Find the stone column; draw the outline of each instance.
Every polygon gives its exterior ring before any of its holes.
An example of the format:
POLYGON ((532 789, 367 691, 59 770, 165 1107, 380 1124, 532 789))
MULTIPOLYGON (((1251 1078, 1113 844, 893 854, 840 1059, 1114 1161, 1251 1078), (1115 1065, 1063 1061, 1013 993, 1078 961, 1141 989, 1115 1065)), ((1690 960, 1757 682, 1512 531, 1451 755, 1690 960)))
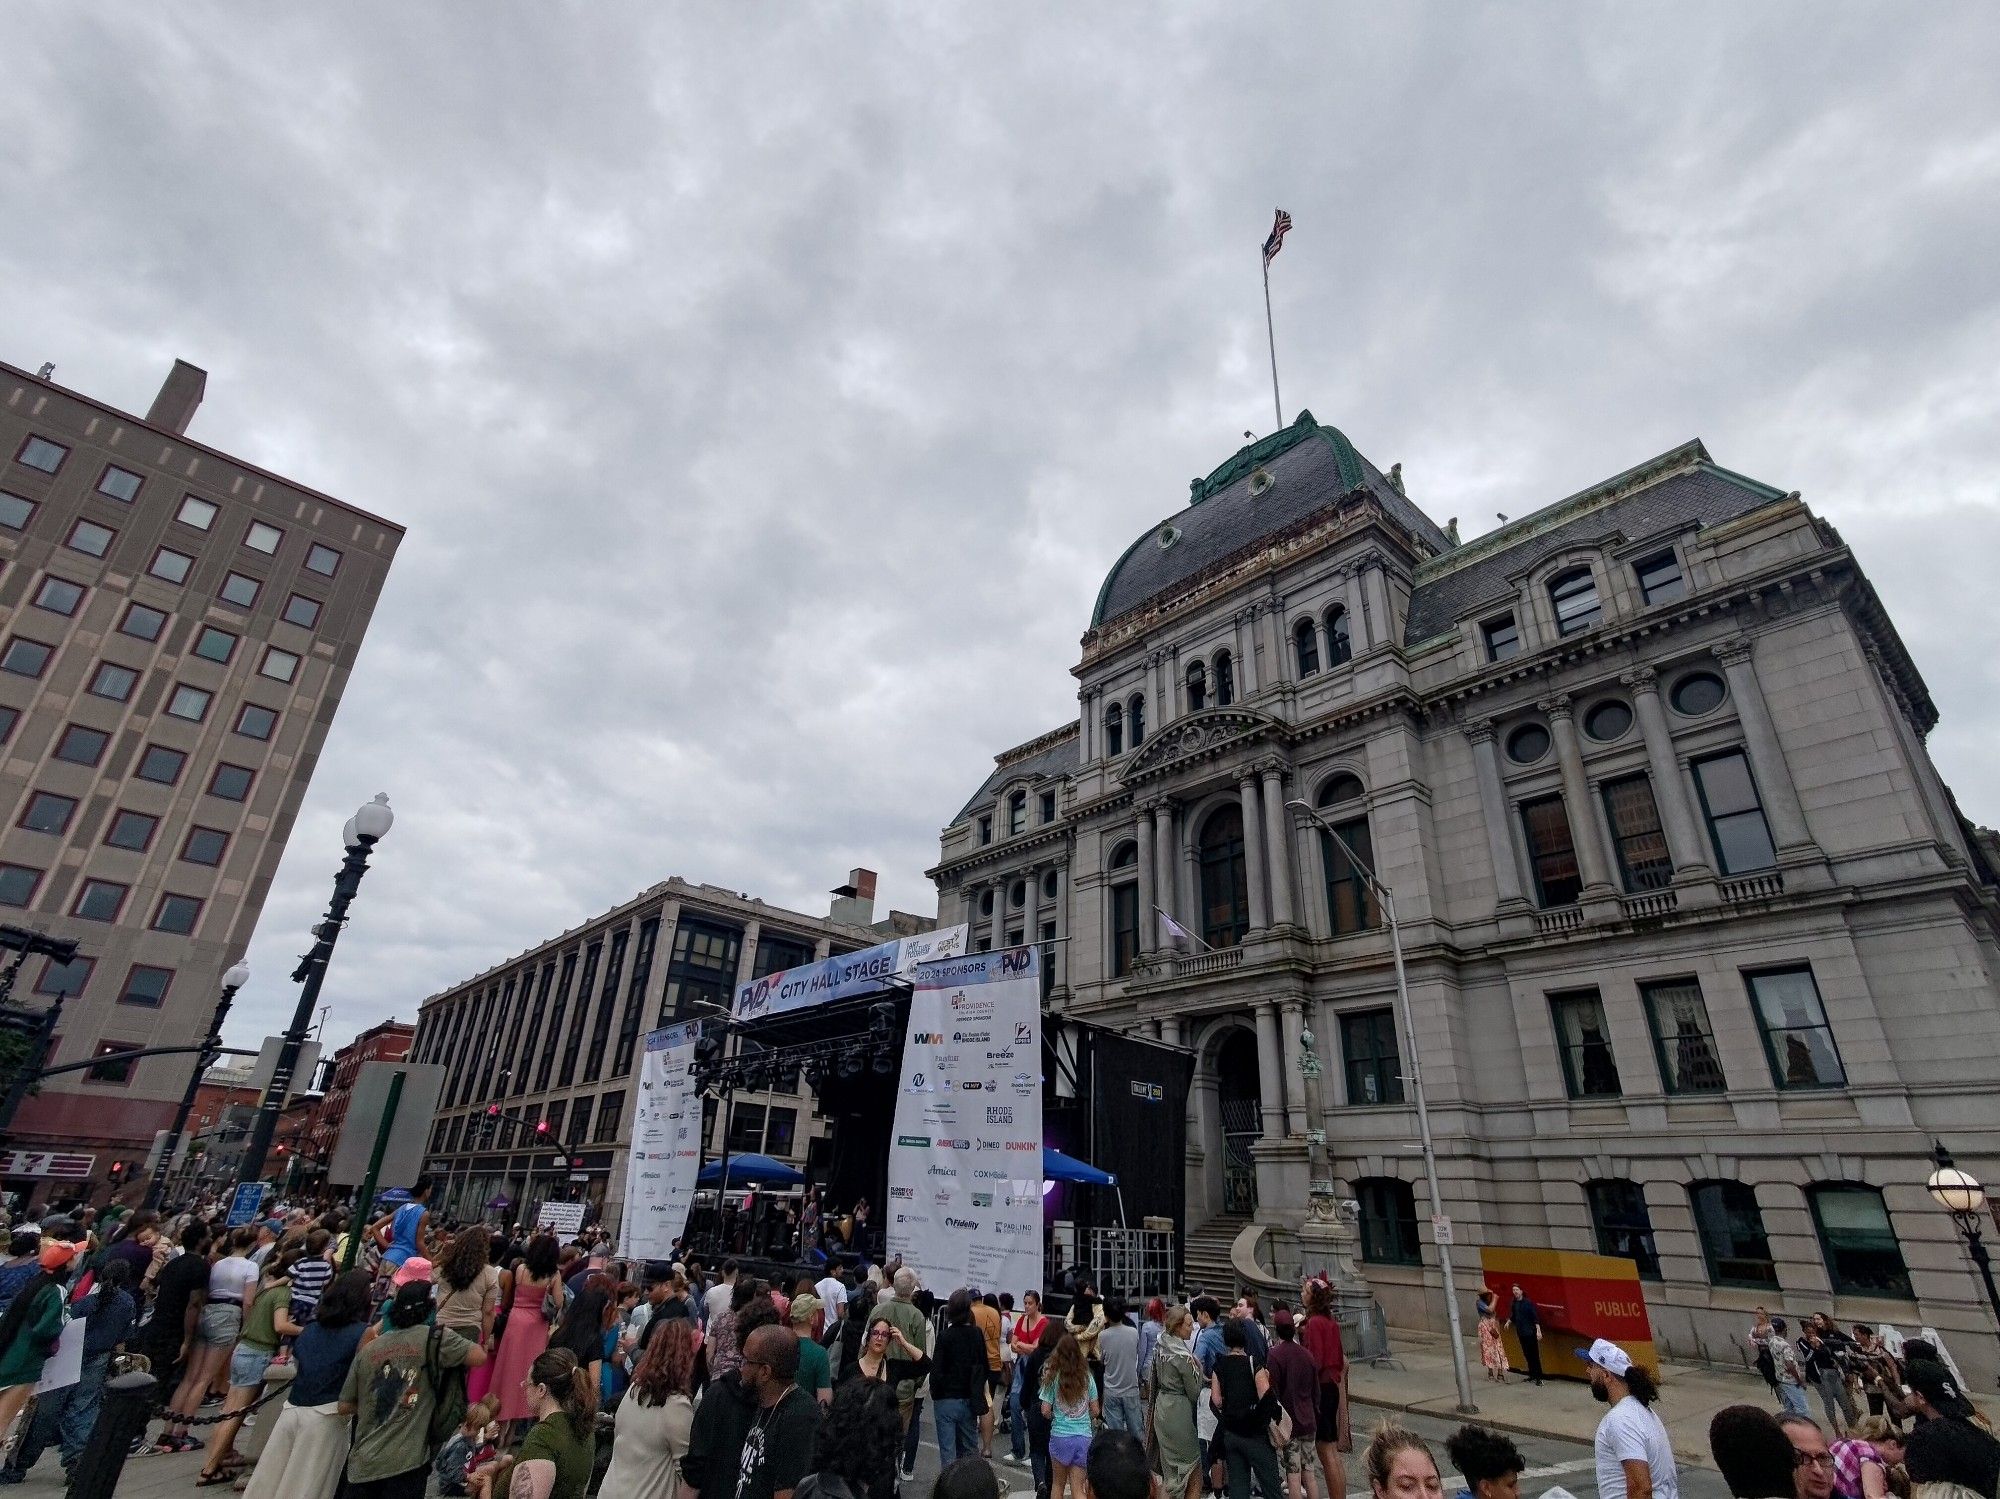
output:
POLYGON ((1617 891, 1606 861, 1602 825, 1583 765, 1573 720, 1573 702, 1566 693, 1541 700, 1538 705, 1548 717, 1556 747, 1572 841, 1582 875, 1584 899, 1615 897, 1617 891))
POLYGON ((1364 605, 1364 590, 1359 568, 1350 566, 1342 569, 1340 574, 1349 618, 1350 646, 1355 655, 1359 655, 1372 648, 1378 639, 1372 628, 1368 612, 1364 605))
POLYGON ((1283 787, 1284 767, 1275 759, 1266 759, 1257 765, 1263 781, 1263 805, 1270 883, 1271 922, 1273 926, 1289 927, 1295 924, 1293 889, 1293 866, 1290 843, 1291 817, 1284 805, 1283 787))
POLYGON ((736 979, 736 984, 738 988, 750 981, 761 931, 761 922, 753 920, 746 924, 741 941, 736 979))
POLYGON ((1712 652, 1723 667, 1775 845, 1783 863, 1823 860, 1824 855, 1810 834, 1797 793, 1754 668, 1751 641, 1740 638, 1714 647, 1712 652))
MULTIPOLYGON (((1165 714, 1162 686, 1163 674, 1162 668, 1163 653, 1156 649, 1147 656, 1147 674, 1148 688, 1146 696, 1147 733, 1155 732, 1163 723, 1165 714)), ((1130 740, 1128 723, 1128 746, 1130 740)))
POLYGON ((1621 674, 1620 681, 1632 691, 1635 711, 1644 741, 1654 795, 1659 808, 1677 881, 1713 879, 1714 872, 1695 823, 1661 703, 1656 672, 1646 666, 1621 674))
POLYGON ((1238 701, 1248 700, 1258 689, 1258 677, 1255 660, 1255 628, 1256 612, 1255 606, 1237 613, 1235 623, 1235 659, 1239 685, 1238 701))
POLYGON ((1295 680, 1295 671, 1286 653, 1290 646, 1284 624, 1284 608, 1281 600, 1275 598, 1262 604, 1268 667, 1267 676, 1271 685, 1278 685, 1295 680))
POLYGON ((1499 905, 1526 904, 1518 861, 1512 840, 1510 811, 1498 762, 1493 723, 1487 718, 1470 722, 1465 731, 1472 746, 1478 788, 1499 905))
POLYGON ((1258 775, 1255 766, 1244 766, 1239 770, 1237 778, 1244 835, 1246 868, 1249 903, 1249 924, 1252 930, 1265 929, 1270 923, 1262 817, 1258 797, 1258 775))
POLYGON ((979 917, 978 903, 981 886, 976 884, 967 886, 964 896, 964 919, 970 933, 976 934, 979 917))
POLYGON ((1096 694, 1090 688, 1079 689, 1079 765, 1090 764, 1094 758, 1093 743, 1093 724, 1095 716, 1096 694))
MULTIPOLYGON (((1164 797, 1153 802, 1154 822, 1154 844, 1157 863, 1156 879, 1157 903, 1160 909, 1180 920, 1181 912, 1177 897, 1176 864, 1178 849, 1176 834, 1176 807, 1172 800, 1164 797)), ((1161 930, 1156 915, 1154 919, 1156 933, 1161 930)), ((1162 940, 1159 946, 1168 945, 1162 940)))
POLYGON ((1151 800, 1137 805, 1139 936, 1138 949, 1142 954, 1158 950, 1159 925, 1153 908, 1156 903, 1156 862, 1153 833, 1154 825, 1151 800))
POLYGON ((1056 885, 1053 913, 1057 941, 1051 963, 1057 984, 1067 987, 1067 965, 1070 945, 1065 939, 1069 936, 1068 905, 1070 893, 1066 864, 1059 862, 1054 866, 1056 885))
POLYGON ((1008 880, 1001 878, 994 883, 994 898, 989 931, 991 948, 995 951, 1001 950, 1004 945, 1008 880))
POLYGON ((1286 1108, 1287 1085, 1283 1076, 1283 1063, 1278 1006, 1275 1000, 1258 1002, 1255 1012, 1255 1026, 1258 1046, 1260 1106, 1264 1141, 1273 1141, 1283 1138, 1287 1131, 1286 1108))
POLYGON ((1021 872, 1025 881, 1024 902, 1021 913, 1023 941, 1024 945, 1034 945, 1038 939, 1039 881, 1037 867, 1031 864, 1021 872))
POLYGON ((1371 560, 1363 576, 1363 591, 1371 612, 1369 635, 1371 647, 1392 643, 1395 632, 1385 567, 1381 559, 1377 557, 1371 560))
POLYGON ((1162 1017, 1161 1039, 1173 1045, 1184 1045, 1185 1022, 1177 1016, 1162 1017))
POLYGON ((1305 1080, 1297 1065, 1301 1050, 1301 1036, 1304 1029, 1304 1003, 1302 999, 1287 999, 1282 1006, 1282 1053, 1281 1062, 1284 1072, 1284 1089, 1289 1135, 1304 1137, 1312 1122, 1307 1117, 1305 1080))

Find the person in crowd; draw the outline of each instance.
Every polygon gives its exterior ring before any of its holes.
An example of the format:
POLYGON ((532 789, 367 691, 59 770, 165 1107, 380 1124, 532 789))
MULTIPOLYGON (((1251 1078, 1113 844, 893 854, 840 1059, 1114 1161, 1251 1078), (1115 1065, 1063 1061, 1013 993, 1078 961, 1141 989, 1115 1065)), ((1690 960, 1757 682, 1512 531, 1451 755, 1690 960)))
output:
POLYGON ((1588 1364, 1593 1397, 1610 1408, 1599 1424, 1594 1438, 1598 1499, 1678 1499, 1678 1476, 1670 1441, 1662 1422, 1652 1408, 1659 1395, 1658 1387, 1646 1369, 1634 1363, 1622 1348, 1602 1338, 1577 1353, 1588 1364))
POLYGON ((1850 1341, 1835 1328, 1830 1317, 1823 1313, 1816 1313, 1807 1322, 1798 1341, 1799 1354, 1808 1382, 1819 1395, 1826 1417, 1827 1429, 1837 1436, 1843 1433, 1856 1415, 1847 1392, 1841 1349, 1850 1341))
POLYGON ((73 1306, 73 1316, 87 1319, 80 1376, 75 1384, 44 1393, 37 1399, 34 1414, 0 1472, 0 1485, 24 1481, 48 1445, 58 1443, 61 1463, 67 1473, 86 1450, 94 1427, 111 1358, 127 1338, 137 1317, 137 1305, 130 1291, 133 1275, 130 1259, 107 1254, 90 1293, 73 1306))
POLYGON ((902 1433, 892 1388, 880 1381, 851 1381, 842 1385, 820 1422, 815 1437, 812 1472, 794 1490, 794 1499, 896 1499, 902 1433))
POLYGON ((152 1262, 155 1248, 161 1237, 160 1213, 152 1209, 141 1209, 125 1217, 107 1244, 104 1254, 104 1261, 119 1260, 127 1265, 129 1276, 128 1289, 136 1298, 143 1294, 141 1288, 152 1262))
MULTIPOLYGON (((1520 1499, 1520 1478, 1527 1465, 1515 1444, 1507 1437, 1493 1430, 1467 1423, 1446 1440, 1446 1451, 1466 1484, 1457 1499, 1520 1499)), ((1491 1316, 1490 1303, 1486 1315, 1491 1316)))
POLYGON ((587 1373, 594 1389, 600 1389, 605 1335, 616 1319, 615 1283, 601 1271, 594 1271, 586 1279, 581 1289, 572 1298, 549 1338, 548 1347, 568 1349, 587 1373))
POLYGON ((276 1356, 282 1340, 304 1330, 289 1317, 290 1294, 289 1261, 280 1259, 272 1261, 247 1296, 240 1332, 228 1365, 228 1388, 222 1420, 216 1428, 196 1487, 205 1487, 231 1481, 246 1461, 234 1452, 234 1441, 242 1426, 243 1415, 261 1394, 266 1370, 276 1356))
POLYGON ((428 1174, 419 1176, 410 1190, 408 1199, 370 1226, 367 1236, 379 1247, 382 1263, 392 1270, 399 1268, 408 1259, 415 1256, 430 1257, 429 1224, 429 1201, 434 1184, 428 1174))
MULTIPOLYGON (((756 1394, 740 1366, 709 1381, 696 1408, 687 1454, 682 1463, 682 1476, 688 1491, 682 1499, 697 1499, 706 1488, 715 1499, 732 1499, 740 1473, 745 1445, 760 1409, 756 1394)), ((775 1322, 775 1310, 766 1299, 754 1299, 746 1308, 742 1318, 749 1328, 746 1337, 775 1322)))
POLYGON ((1347 1445, 1346 1421, 1349 1417, 1345 1397, 1347 1368, 1340 1326, 1336 1318, 1334 1288, 1325 1277, 1313 1277, 1303 1284, 1301 1297, 1306 1313, 1298 1338, 1313 1359, 1319 1383, 1314 1426, 1315 1447, 1327 1499, 1345 1499, 1347 1480, 1343 1452, 1347 1445))
POLYGON ((1272 1314, 1272 1338, 1267 1365, 1271 1392, 1291 1420, 1292 1436, 1278 1452, 1289 1499, 1312 1499, 1315 1485, 1312 1475, 1319 1469, 1315 1451, 1319 1380, 1317 1365, 1308 1351, 1296 1341, 1297 1329, 1290 1309, 1279 1305, 1272 1314))
POLYGON ((833 1394, 830 1359, 826 1349, 817 1339, 809 1335, 809 1329, 821 1314, 817 1295, 801 1295, 794 1298, 790 1313, 792 1329, 799 1339, 799 1365, 797 1379, 799 1386, 820 1406, 830 1406, 833 1394))
POLYGON ((525 1381, 526 1396, 535 1420, 505 1475, 507 1499, 584 1499, 592 1476, 597 1399, 595 1382, 566 1347, 549 1347, 533 1361, 525 1381))
POLYGON ((1163 1298, 1157 1296, 1147 1299, 1139 1323, 1139 1340, 1138 1361, 1142 1399, 1148 1394, 1150 1367, 1164 1323, 1166 1304, 1163 1298))
POLYGON ((1166 1499, 1167 1492, 1160 1478, 1150 1466, 1142 1437, 1133 1433, 1106 1429, 1093 1440, 1086 1466, 1086 1479, 1093 1499, 1166 1499))
POLYGON ((1232 1316, 1222 1324, 1223 1351, 1210 1375, 1211 1397, 1218 1410, 1230 1499, 1251 1499, 1253 1479, 1260 1494, 1273 1497, 1284 1490, 1280 1466, 1268 1429, 1279 1413, 1268 1370, 1258 1367, 1249 1350, 1244 1317, 1232 1316))
MULTIPOLYGON (((523 1383, 535 1359, 549 1346, 550 1324, 545 1317, 545 1303, 559 1285, 559 1247, 554 1235, 542 1233, 530 1240, 519 1265, 503 1280, 502 1303, 506 1308, 506 1325, 499 1338, 487 1392, 497 1401, 502 1422, 524 1422, 532 1419, 523 1383)), ((468 1393, 474 1393, 468 1381, 468 1393)))
POLYGON ((1385 1421, 1376 1427, 1364 1455, 1363 1464, 1375 1499, 1442 1499, 1442 1480, 1433 1455, 1425 1442, 1412 1432, 1392 1422, 1385 1421))
POLYGON ((633 1370, 631 1382, 616 1412, 611 1464, 600 1487, 600 1499, 673 1499, 679 1484, 679 1464, 688 1451, 694 1415, 695 1334, 692 1322, 683 1317, 661 1323, 633 1370))
POLYGON ((998 1477, 987 1463, 975 1454, 958 1459, 941 1470, 932 1486, 930 1499, 1001 1499, 1002 1490, 998 1477))
POLYGON ((1195 1357, 1205 1377, 1212 1373, 1215 1360, 1223 1353, 1222 1323, 1222 1310, 1219 1302, 1213 1297, 1202 1295, 1195 1298, 1188 1304, 1196 1322, 1196 1333, 1192 1348, 1195 1357))
POLYGON ((1253 1361, 1261 1366, 1269 1360, 1269 1337, 1254 1293, 1245 1293, 1232 1305, 1230 1317, 1243 1323, 1247 1348, 1253 1361))
POLYGON ((984 1340, 987 1364, 983 1409, 979 1417, 979 1456, 990 1459, 998 1414, 1002 1406, 1001 1383, 1006 1361, 1003 1337, 1004 1321, 998 1298, 994 1294, 972 1291, 972 1312, 974 1321, 984 1340))
POLYGON ((1185 1307, 1177 1306, 1166 1310, 1147 1381, 1151 1404, 1151 1431, 1157 1451, 1165 1499, 1196 1499, 1202 1475, 1202 1444, 1198 1434, 1200 1410, 1207 1405, 1209 1389, 1188 1343, 1194 1327, 1192 1315, 1185 1307))
POLYGON ((1030 1289, 1023 1296, 1021 1309, 1007 1330, 1012 1372, 1008 1393, 1008 1427, 1010 1446, 1008 1461, 1018 1466, 1028 1463, 1028 1441, 1023 1393, 1026 1388, 1025 1375, 1027 1361, 1036 1350, 1047 1318, 1042 1313, 1040 1292, 1030 1289))
POLYGON ((349 1432, 337 1402, 369 1318, 371 1281, 367 1271, 356 1269, 339 1274, 318 1298, 313 1319, 297 1335, 291 1352, 295 1373, 287 1398, 263 1447, 246 1492, 250 1499, 333 1499, 348 1452, 349 1432))
POLYGON ((734 1499, 793 1499, 793 1491, 811 1468, 820 1407, 796 1387, 798 1340, 788 1328, 765 1325, 754 1330, 745 1341, 740 1375, 758 1410, 743 1448, 734 1499))
POLYGON ((963 1287, 951 1294, 945 1309, 945 1325, 938 1342, 931 1377, 931 1396, 941 1468, 949 1466, 960 1457, 977 1455, 987 1384, 987 1342, 975 1321, 971 1293, 963 1287))
POLYGON ((1710 1451, 1733 1499, 1795 1499, 1797 1459, 1787 1433, 1770 1413, 1751 1405, 1733 1405, 1719 1410, 1711 1420, 1709 1430, 1710 1451))
POLYGON ((1521 1347, 1524 1364, 1531 1383, 1537 1387, 1543 1384, 1543 1376, 1540 1352, 1541 1330, 1539 1316, 1534 1302, 1525 1293, 1520 1283, 1516 1281, 1511 1287, 1509 1318, 1521 1347))
POLYGON ((183 1376, 169 1409, 182 1416, 195 1417, 217 1379, 224 1377, 242 1326, 244 1305, 254 1292, 260 1275, 247 1256, 255 1241, 256 1231, 246 1226, 232 1231, 208 1269, 205 1295, 193 1346, 183 1376))
POLYGON ((1791 1340, 1786 1318, 1774 1317, 1769 1320, 1770 1333, 1762 1341, 1762 1350, 1769 1356, 1781 1415, 1805 1417, 1809 1415, 1807 1390, 1808 1376, 1797 1345, 1791 1340))
POLYGON ((1939 1417, 1920 1422, 1909 1435, 1905 1462, 1915 1499, 1969 1499, 1972 1494, 1990 1499, 2000 1490, 2000 1445, 1991 1434, 1969 1422, 1952 1417, 1939 1417))
POLYGON ((497 1449, 488 1437, 488 1430, 496 1422, 497 1404, 487 1401, 470 1404, 457 1432, 439 1451, 432 1464, 439 1495, 451 1499, 470 1494, 468 1479, 472 1471, 493 1460, 497 1449))
POLYGON ((338 1272, 330 1257, 332 1234, 322 1226, 297 1232, 298 1245, 289 1273, 289 1315, 292 1322, 303 1327, 315 1320, 318 1301, 338 1272))
POLYGON ((1936 1359, 1912 1357, 1906 1366, 1905 1377, 1909 1390, 1906 1409, 1920 1425, 1932 1420, 1945 1419, 1976 1422, 1980 1419, 1976 1410, 1964 1396, 1950 1370, 1936 1359))
POLYGON ((1835 1479, 1835 1463, 1820 1425, 1808 1416, 1788 1415, 1780 1418, 1779 1424, 1793 1451, 1794 1499, 1832 1499, 1835 1479))
POLYGON ((896 1270, 891 1280, 892 1295, 869 1314, 868 1321, 888 1320, 903 1334, 891 1355, 891 1376, 897 1384, 897 1395, 906 1433, 913 1423, 917 1385, 921 1377, 911 1372, 911 1361, 905 1362, 909 1350, 923 1351, 926 1346, 928 1323, 924 1313, 914 1304, 920 1281, 913 1269, 903 1265, 896 1270))
POLYGON ((39 1254, 43 1241, 42 1233, 37 1226, 15 1227, 10 1237, 7 1260, 0 1267, 0 1314, 4 1314, 21 1288, 40 1273, 39 1254))
POLYGON ((500 1292, 500 1271, 491 1263, 492 1238, 482 1226, 475 1225, 461 1230, 446 1245, 432 1269, 435 1303, 434 1321, 490 1351, 500 1292))
POLYGON ((1027 1427, 1032 1478, 1037 1499, 1052 1499, 1052 1460, 1050 1450, 1052 1423, 1039 1398, 1047 1373, 1048 1362, 1067 1333, 1064 1323, 1054 1318, 1043 1318, 1038 1344, 1024 1362, 1024 1421, 1027 1427))
POLYGON ((168 1407, 170 1413, 154 1452, 171 1453, 199 1450, 204 1445, 190 1434, 185 1420, 198 1412, 201 1386, 194 1386, 190 1404, 186 1377, 192 1372, 210 1273, 208 1254, 211 1239, 208 1227, 198 1219, 185 1226, 178 1235, 181 1252, 156 1274, 152 1317, 142 1330, 139 1350, 147 1356, 160 1390, 171 1392, 168 1407))
POLYGON ((1869 1414, 1856 1421, 1846 1437, 1829 1444, 1835 1460, 1834 1486, 1841 1499, 1889 1499, 1893 1492, 1892 1473, 1903 1464, 1905 1455, 1903 1439, 1885 1415, 1869 1414))
POLYGON ((1897 1361, 1873 1327, 1867 1324, 1855 1324, 1852 1330, 1852 1340, 1847 1352, 1851 1369, 1859 1383, 1870 1415, 1886 1416, 1888 1394, 1892 1388, 1900 1384, 1900 1369, 1897 1361))
POLYGON ((1097 1343, 1105 1324, 1104 1308, 1093 1283, 1086 1279, 1080 1281, 1065 1320, 1068 1329, 1078 1341, 1093 1376, 1101 1380, 1101 1366, 1097 1343))
POLYGON ((1138 1433, 1143 1440, 1145 1429, 1140 1387, 1139 1332, 1128 1319, 1124 1296, 1114 1291, 1104 1299, 1097 1351, 1102 1372, 1101 1403, 1106 1427, 1138 1433))
POLYGON ((55 1240, 39 1247, 36 1274, 21 1285, 0 1317, 0 1434, 9 1431, 31 1396, 64 1325, 65 1274, 76 1253, 75 1245, 55 1240))
POLYGON ((1508 1360, 1499 1319, 1495 1311, 1493 1298, 1489 1295, 1481 1295, 1476 1327, 1482 1365, 1487 1379, 1504 1384, 1508 1366, 1508 1360))
POLYGON ((718 1281, 706 1291, 705 1298, 704 1322, 710 1329, 712 1339, 714 1321, 730 1309, 734 1287, 741 1273, 738 1261, 733 1258, 724 1260, 718 1281))
POLYGON ((390 1331, 362 1344, 351 1360, 339 1397, 339 1414, 353 1419, 352 1446, 345 1465, 350 1499, 424 1499, 435 1453, 429 1437, 438 1392, 425 1367, 452 1368, 484 1361, 484 1351, 452 1330, 427 1326, 433 1307, 428 1278, 398 1286, 389 1306, 390 1331))
POLYGON ((711 1378, 733 1371, 740 1363, 742 1338, 737 1324, 741 1314, 760 1293, 760 1284, 755 1277, 739 1274, 729 1284, 729 1295, 721 1312, 713 1310, 713 1292, 711 1292, 711 1311, 705 1343, 708 1372, 711 1378))
MULTIPOLYGON (((1055 1499, 1088 1499, 1085 1470, 1094 1423, 1100 1414, 1099 1385, 1091 1375, 1081 1342, 1073 1330, 1064 1327, 1042 1371, 1039 1394, 1042 1415, 1049 1424, 1050 1495, 1055 1499)), ((1268 1492, 1275 1497, 1277 1490, 1275 1483, 1268 1492)))

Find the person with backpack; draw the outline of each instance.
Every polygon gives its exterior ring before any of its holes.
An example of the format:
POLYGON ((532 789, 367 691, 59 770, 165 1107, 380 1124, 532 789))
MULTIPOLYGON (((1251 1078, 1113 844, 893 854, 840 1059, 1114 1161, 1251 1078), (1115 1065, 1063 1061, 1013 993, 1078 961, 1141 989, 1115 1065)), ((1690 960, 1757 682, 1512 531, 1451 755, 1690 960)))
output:
POLYGON ((484 1350, 452 1329, 428 1325, 432 1309, 432 1288, 427 1279, 400 1285, 389 1307, 390 1330, 362 1346, 352 1360, 339 1399, 340 1414, 354 1419, 353 1442, 346 1467, 350 1499, 424 1499, 435 1454, 463 1423, 464 1406, 440 1400, 448 1369, 479 1366, 485 1360, 484 1350))

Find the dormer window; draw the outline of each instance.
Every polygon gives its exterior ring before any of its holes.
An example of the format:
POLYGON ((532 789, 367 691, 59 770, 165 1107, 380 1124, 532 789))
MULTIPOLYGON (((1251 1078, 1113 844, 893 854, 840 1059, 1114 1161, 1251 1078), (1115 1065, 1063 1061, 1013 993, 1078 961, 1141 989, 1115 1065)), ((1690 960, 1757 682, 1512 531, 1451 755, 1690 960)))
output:
POLYGON ((1040 819, 1043 824, 1055 822, 1057 814, 1057 802, 1056 793, 1051 790, 1042 792, 1040 796, 1040 819))
POLYGON ((1588 566, 1570 569, 1557 575, 1549 581, 1549 595, 1554 608, 1559 633, 1563 635, 1578 633, 1601 623, 1602 607, 1595 579, 1588 566))
POLYGON ((1481 626, 1482 639, 1488 662, 1497 662, 1519 654, 1521 650, 1521 642, 1515 618, 1511 614, 1486 621, 1481 626))
POLYGON ((978 840, 981 845, 991 844, 993 837, 993 821, 991 815, 983 815, 978 818, 978 840))
POLYGON ((1207 704, 1207 685, 1206 670, 1202 662, 1198 660, 1188 666, 1186 676, 1186 692, 1188 711, 1193 712, 1202 710, 1207 704))
POLYGON ((1019 836, 1027 830, 1027 795, 1025 791, 1016 791, 1009 796, 1007 806, 1007 819, 1009 836, 1019 836))
POLYGON ((1644 603, 1651 605, 1680 599, 1687 593, 1685 579, 1677 554, 1670 550, 1638 562, 1634 568, 1644 603))

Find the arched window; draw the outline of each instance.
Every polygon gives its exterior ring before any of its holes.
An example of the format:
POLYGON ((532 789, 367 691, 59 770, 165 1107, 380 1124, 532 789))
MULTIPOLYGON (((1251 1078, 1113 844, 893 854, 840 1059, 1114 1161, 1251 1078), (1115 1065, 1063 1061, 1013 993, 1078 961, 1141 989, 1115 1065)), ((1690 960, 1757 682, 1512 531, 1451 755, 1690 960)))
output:
POLYGON ((1115 756, 1123 753, 1124 726, 1124 709, 1120 703, 1114 702, 1107 708, 1104 719, 1105 753, 1109 756, 1115 756))
POLYGON ((1350 661, 1352 656, 1351 641, 1348 612, 1341 606, 1334 606, 1325 617, 1325 627, 1328 644, 1328 666, 1335 667, 1350 661))
POLYGON ((1738 1180, 1697 1182, 1690 1187, 1691 1206, 1710 1278, 1715 1285, 1775 1290, 1780 1284, 1754 1189, 1738 1180))
POLYGON ((1914 1299, 1908 1273, 1880 1191, 1859 1183, 1830 1183, 1811 1186, 1806 1192, 1825 1261, 1836 1294, 1914 1299))
POLYGON ((1136 750, 1144 741, 1146 725, 1145 718, 1145 698, 1143 694, 1135 694, 1129 701, 1128 711, 1131 747, 1136 750))
POLYGON ((1010 836, 1020 835, 1026 831, 1027 811, 1027 796, 1025 791, 1016 791, 1008 797, 1008 831, 1010 836))
POLYGON ((1233 657, 1229 651, 1223 650, 1216 655, 1214 666, 1215 688, 1216 706, 1230 706, 1234 700, 1233 657))
POLYGON ((1317 797, 1316 806, 1326 811, 1334 830, 1362 861, 1359 867, 1324 829, 1318 830, 1332 935, 1344 935, 1376 926, 1379 920, 1378 904, 1364 872, 1372 872, 1372 845, 1369 822, 1361 800, 1365 791, 1358 777, 1341 772, 1330 778, 1317 797))
POLYGON ((1303 619, 1296 624, 1293 631, 1298 674, 1302 677, 1315 674, 1319 669, 1319 657, 1315 623, 1310 619, 1303 619))
POLYGON ((1199 839, 1199 878, 1203 940, 1213 948, 1237 946, 1250 929, 1242 811, 1239 805, 1231 802, 1213 811, 1203 823, 1199 839))
POLYGON ((1129 842, 1120 846, 1111 857, 1110 866, 1113 882, 1111 888, 1111 969, 1113 978, 1129 973, 1139 951, 1140 921, 1136 875, 1138 856, 1137 845, 1129 842))
POLYGON ((1365 1263, 1419 1265, 1422 1260, 1412 1185, 1394 1178, 1359 1178, 1355 1183, 1360 1210, 1361 1257, 1365 1263))
POLYGON ((1199 711, 1207 705, 1207 680, 1205 666, 1197 659, 1188 666, 1185 679, 1187 704, 1190 712, 1199 711))
POLYGON ((1594 577, 1588 565, 1561 572, 1551 579, 1548 586, 1550 598, 1554 608, 1559 634, 1565 635, 1580 632, 1602 621, 1602 607, 1594 577))
POLYGON ((1661 1279, 1660 1265, 1643 1188, 1628 1179, 1607 1179, 1588 1183, 1586 1193, 1600 1255, 1634 1260, 1641 1279, 1661 1279))

